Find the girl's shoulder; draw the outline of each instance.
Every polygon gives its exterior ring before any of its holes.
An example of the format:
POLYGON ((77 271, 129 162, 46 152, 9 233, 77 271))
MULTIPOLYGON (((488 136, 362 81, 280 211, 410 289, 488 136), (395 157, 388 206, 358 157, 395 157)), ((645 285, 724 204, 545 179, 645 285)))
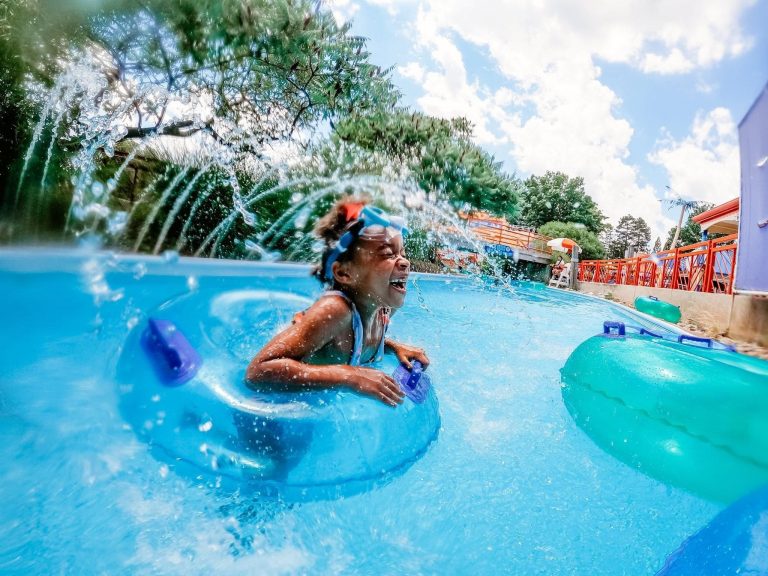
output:
POLYGON ((298 321, 311 320, 316 323, 326 325, 332 325, 338 323, 348 323, 353 312, 348 300, 341 293, 327 293, 322 295, 307 309, 294 317, 294 323, 298 321))

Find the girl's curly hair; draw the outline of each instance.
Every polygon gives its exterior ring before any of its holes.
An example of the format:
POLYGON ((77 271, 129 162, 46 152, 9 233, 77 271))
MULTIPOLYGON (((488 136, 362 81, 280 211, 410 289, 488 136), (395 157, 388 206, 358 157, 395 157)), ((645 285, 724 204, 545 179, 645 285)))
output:
MULTIPOLYGON (((339 199, 332 207, 326 215, 319 219, 314 229, 314 233, 325 245, 322 254, 320 264, 313 269, 312 273, 321 283, 326 284, 333 283, 324 276, 327 261, 336 244, 348 227, 356 218, 350 216, 350 207, 371 204, 371 198, 364 196, 346 196, 339 199)), ((337 262, 345 262, 352 259, 353 251, 348 250, 338 256, 337 262)))

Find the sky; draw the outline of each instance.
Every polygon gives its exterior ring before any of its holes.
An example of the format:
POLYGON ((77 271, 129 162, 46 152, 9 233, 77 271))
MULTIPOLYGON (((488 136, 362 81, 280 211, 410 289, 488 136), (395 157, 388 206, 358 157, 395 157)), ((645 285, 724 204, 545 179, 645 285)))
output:
POLYGON ((652 231, 652 241, 675 225, 680 211, 662 201, 676 197, 719 204, 739 196, 738 125, 768 81, 768 0, 426 0, 330 0, 337 21, 352 21, 352 34, 366 37, 374 63, 394 67, 392 79, 403 95, 403 104, 438 117, 464 116, 473 121, 475 141, 520 178, 553 170, 584 178, 585 188, 614 226, 624 214, 645 218, 652 231))

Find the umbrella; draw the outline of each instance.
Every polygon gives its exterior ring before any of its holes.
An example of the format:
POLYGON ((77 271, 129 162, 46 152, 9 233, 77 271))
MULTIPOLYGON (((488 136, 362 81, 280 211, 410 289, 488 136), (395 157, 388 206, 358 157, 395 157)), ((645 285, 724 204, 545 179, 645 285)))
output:
POLYGON ((566 252, 570 252, 574 247, 579 245, 576 242, 568 238, 555 238, 547 241, 547 246, 559 251, 566 252))

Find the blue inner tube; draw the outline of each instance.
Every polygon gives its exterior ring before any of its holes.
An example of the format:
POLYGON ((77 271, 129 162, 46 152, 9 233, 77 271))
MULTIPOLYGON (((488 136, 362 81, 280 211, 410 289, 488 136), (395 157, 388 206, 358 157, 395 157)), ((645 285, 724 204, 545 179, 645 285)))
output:
MULTIPOLYGON (((138 324, 128 336, 117 366, 121 411, 138 436, 152 447, 154 454, 175 470, 199 475, 201 470, 218 479, 234 480, 239 487, 244 483, 278 493, 284 497, 334 497, 362 491, 404 470, 421 456, 437 436, 440 425, 438 404, 434 389, 428 388, 419 404, 407 398, 395 409, 342 388, 322 391, 296 392, 253 391, 242 382, 248 360, 298 311, 310 306, 312 300, 294 294, 260 290, 239 290, 208 297, 197 293, 165 304, 151 314, 158 319, 138 324), (161 329, 173 336, 160 337, 164 344, 152 354, 146 339, 161 329)), ((398 364, 394 357, 386 357, 380 369, 391 374, 398 364)))
POLYGON ((768 574, 768 547, 765 542, 768 532, 768 486, 764 486, 727 507, 699 531, 684 541, 676 551, 669 555, 663 567, 656 576, 747 575, 768 574))

